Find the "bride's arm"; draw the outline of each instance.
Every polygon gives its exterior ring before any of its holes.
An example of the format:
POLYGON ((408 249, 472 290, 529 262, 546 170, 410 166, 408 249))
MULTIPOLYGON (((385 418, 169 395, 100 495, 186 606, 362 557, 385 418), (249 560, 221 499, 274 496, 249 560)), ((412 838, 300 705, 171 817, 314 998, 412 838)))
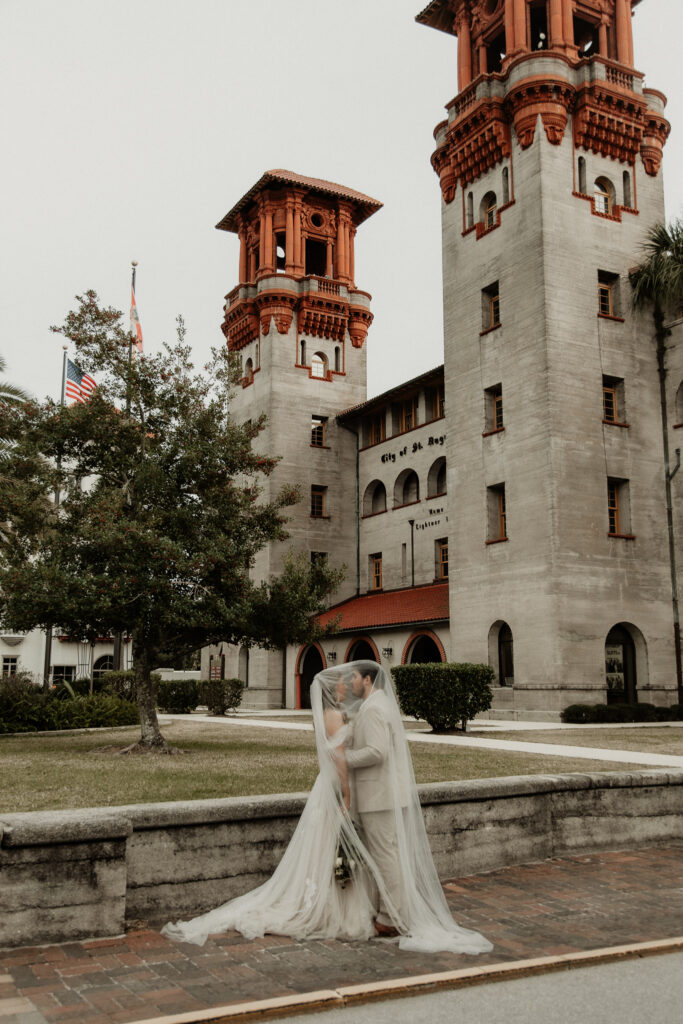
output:
MULTIPOLYGON (((350 807, 350 791, 347 762, 343 743, 339 743, 334 749, 332 754, 339 780, 343 804, 348 811, 350 807)), ((326 734, 329 740, 335 735, 344 724, 343 715, 337 711, 326 709, 324 716, 326 734)))

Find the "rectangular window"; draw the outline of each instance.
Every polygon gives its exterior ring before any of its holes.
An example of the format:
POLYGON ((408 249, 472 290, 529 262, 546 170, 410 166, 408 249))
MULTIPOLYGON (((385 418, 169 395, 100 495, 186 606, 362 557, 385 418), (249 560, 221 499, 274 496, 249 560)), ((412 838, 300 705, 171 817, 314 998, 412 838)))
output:
POLYGON ((326 447, 326 431, 327 417, 311 416, 311 446, 318 447, 326 447))
POLYGON ((504 429, 503 408, 502 387, 501 383, 485 390, 485 434, 493 433, 504 429))
POLYGON ((384 412, 371 417, 367 422, 368 438, 368 444, 373 445, 381 442, 386 439, 386 425, 384 412))
POLYGON ((508 539, 507 528, 507 518, 506 505, 505 484, 501 483, 487 488, 488 524, 488 542, 491 543, 508 539))
POLYGON ((402 433, 410 430, 417 426, 418 422, 417 413, 417 396, 414 396, 397 404, 395 408, 395 433, 402 433))
POLYGON ((624 382, 622 378, 610 377, 603 374, 603 422, 621 425, 626 425, 624 403, 624 382))
POLYGON ((439 387, 431 390, 429 397, 429 406, 431 414, 431 419, 434 420, 444 417, 444 390, 443 385, 439 387))
POLYGON ((608 532, 609 536, 631 537, 630 504, 629 481, 624 479, 608 478, 607 485, 608 507, 608 532))
POLYGON ((619 275, 600 270, 598 272, 598 314, 602 316, 613 317, 618 317, 620 314, 619 301, 619 275))
POLYGON ((3 656, 2 661, 2 676, 5 677, 16 675, 18 668, 18 656, 3 656))
POLYGON ((437 579, 448 579, 448 540, 444 538, 435 541, 436 567, 435 575, 437 579))
POLYGON ((318 518, 322 518, 326 517, 326 499, 327 487, 315 486, 311 486, 311 517, 318 518))
POLYGON ((53 675, 52 678, 54 683, 61 681, 73 682, 75 680, 76 672, 76 666, 72 665, 54 665, 52 671, 53 675))
POLYGON ((482 290, 482 330, 485 331, 501 325, 499 286, 499 283, 497 281, 482 290))
POLYGON ((376 553, 371 555, 370 556, 370 590, 378 590, 382 589, 382 553, 376 553))

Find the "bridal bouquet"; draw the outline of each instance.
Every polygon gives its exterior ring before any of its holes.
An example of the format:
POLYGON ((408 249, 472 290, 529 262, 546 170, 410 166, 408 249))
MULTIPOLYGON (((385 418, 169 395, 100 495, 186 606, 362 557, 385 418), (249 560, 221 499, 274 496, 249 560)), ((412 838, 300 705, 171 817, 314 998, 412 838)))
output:
POLYGON ((352 878, 352 874, 356 867, 356 861, 347 851, 340 842, 338 846, 335 860, 334 873, 335 880, 341 888, 345 888, 347 884, 352 878))

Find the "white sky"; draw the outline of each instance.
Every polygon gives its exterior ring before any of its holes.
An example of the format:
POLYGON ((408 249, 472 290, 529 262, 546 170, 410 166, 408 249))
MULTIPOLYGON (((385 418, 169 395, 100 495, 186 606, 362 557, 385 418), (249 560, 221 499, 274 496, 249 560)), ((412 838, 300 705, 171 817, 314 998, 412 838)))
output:
MULTIPOLYGON (((8 378, 40 396, 60 397, 62 340, 47 329, 75 305, 74 295, 93 287, 104 303, 128 311, 131 259, 139 260, 136 294, 147 351, 174 337, 176 314, 183 313, 198 364, 220 343, 223 297, 238 281, 238 240, 213 226, 267 169, 280 167, 342 183, 381 200, 385 207, 359 228, 356 243, 356 285, 372 293, 375 318, 367 340, 370 396, 442 362, 440 190, 429 160, 434 147, 432 132, 456 90, 456 39, 413 22, 427 0, 56 0, 0 0, 0 132, 4 153, 0 194, 0 351, 8 361, 8 378)), ((647 73, 646 84, 667 94, 672 128, 664 163, 668 218, 683 215, 683 105, 680 44, 683 24, 682 0, 643 0, 634 15, 636 66, 647 73)))

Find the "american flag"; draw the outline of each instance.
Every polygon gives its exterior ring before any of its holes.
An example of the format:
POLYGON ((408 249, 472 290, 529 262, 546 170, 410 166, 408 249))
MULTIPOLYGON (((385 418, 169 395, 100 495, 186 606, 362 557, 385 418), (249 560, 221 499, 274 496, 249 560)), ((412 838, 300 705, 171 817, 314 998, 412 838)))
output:
POLYGON ((76 403, 83 403, 89 400, 92 394, 97 385, 94 379, 89 375, 81 370, 79 366, 67 358, 67 367, 65 387, 65 400, 70 400, 76 403))
POLYGON ((142 331, 136 304, 134 284, 131 289, 131 297, 130 320, 131 327, 130 331, 133 343, 141 354, 143 348, 142 331))

